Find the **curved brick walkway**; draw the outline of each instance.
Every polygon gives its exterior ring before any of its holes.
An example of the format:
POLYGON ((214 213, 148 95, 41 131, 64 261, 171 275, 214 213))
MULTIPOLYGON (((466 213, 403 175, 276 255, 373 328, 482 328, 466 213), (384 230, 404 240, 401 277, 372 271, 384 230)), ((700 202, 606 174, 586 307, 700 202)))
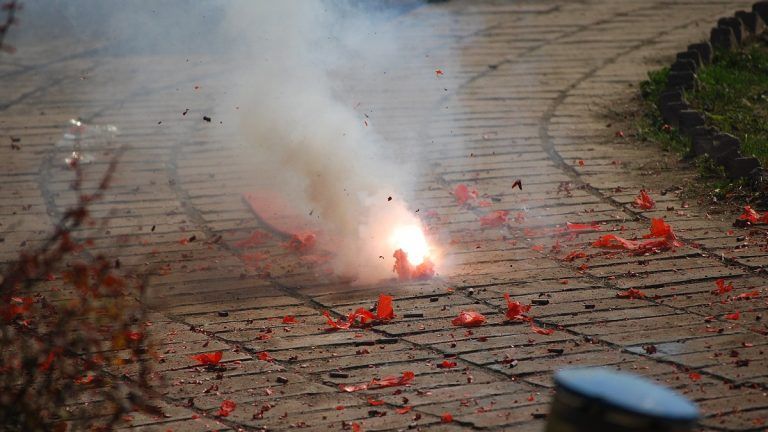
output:
POLYGON ((765 285, 759 271, 767 260, 760 231, 737 240, 726 219, 720 222, 701 209, 687 208, 672 194, 662 195, 643 161, 656 161, 655 150, 615 137, 605 113, 628 100, 638 82, 658 61, 703 37, 717 17, 749 6, 745 1, 684 3, 616 1, 560 2, 550 0, 524 3, 454 1, 414 9, 395 21, 417 50, 436 58, 458 52, 457 64, 442 77, 448 90, 430 100, 409 100, 408 88, 386 88, 370 95, 383 136, 406 141, 432 163, 419 182, 416 207, 438 211, 433 227, 450 240, 450 254, 460 265, 440 278, 419 284, 385 284, 375 289, 352 289, 317 276, 304 262, 283 250, 279 236, 249 251, 269 254, 273 265, 267 278, 248 265, 236 243, 261 227, 239 196, 250 189, 249 168, 213 125, 199 120, 223 86, 211 65, 185 65, 202 88, 189 92, 190 83, 173 80, 178 58, 139 59, 158 73, 155 82, 132 82, 128 66, 138 59, 101 57, 92 49, 63 45, 27 50, 0 60, 0 93, 0 128, 3 136, 21 137, 21 151, 3 147, 0 201, 3 229, 0 260, 12 259, 21 241, 40 239, 58 213, 74 199, 67 193, 71 174, 60 164, 66 149, 54 147, 68 118, 76 114, 95 124, 117 124, 123 132, 105 148, 128 143, 118 182, 95 211, 111 218, 109 231, 93 229, 96 250, 117 251, 125 266, 161 265, 152 287, 159 298, 153 325, 164 359, 157 366, 167 384, 159 386, 168 415, 160 420, 138 415, 124 425, 145 430, 281 429, 339 430, 357 422, 366 430, 396 430, 413 425, 429 429, 541 430, 551 392, 551 371, 567 365, 606 365, 651 377, 685 393, 703 407, 705 430, 764 430, 768 417, 765 300, 722 304, 710 294, 716 278, 728 278, 740 291, 765 285), (626 238, 646 233, 649 217, 665 216, 686 244, 674 251, 646 257, 611 255, 564 263, 562 256, 595 240, 596 233, 561 239, 559 251, 544 230, 566 222, 605 223, 607 227, 624 226, 626 238), (321 311, 341 313, 374 303, 378 290, 394 294, 400 319, 365 331, 326 333, 321 311), (490 209, 524 213, 526 219, 504 230, 478 230, 477 217, 489 210, 458 208, 450 191, 461 182, 500 199, 490 209), (521 301, 549 300, 531 310, 539 326, 557 329, 550 337, 533 333, 528 326, 503 324, 504 292, 521 301), (337 384, 362 382, 408 370, 417 374, 412 386, 341 394, 337 384), (224 349, 227 371, 220 375, 191 367, 190 354, 224 349), (450 327, 449 320, 468 306, 488 315, 489 324, 471 331, 450 327), (628 205, 642 185, 653 190, 660 210, 640 213, 628 205), (234 400, 239 407, 225 420, 213 416, 224 398, 234 400), (641 300, 618 299, 616 293, 637 287, 653 298, 641 300), (399 137, 397 124, 416 123, 423 136, 399 137), (89 99, 85 86, 108 84, 110 93, 89 99), (724 321, 722 315, 741 309, 740 321, 724 321), (459 364, 455 369, 436 368, 445 357, 459 364), (299 324, 282 325, 282 316, 295 314, 299 324), (263 350, 276 359, 274 363, 257 360, 263 350), (186 107, 197 107, 196 116, 179 116, 186 107), (524 191, 510 189, 516 178, 523 179, 524 191), (440 424, 444 412, 453 414, 454 423, 440 424), (394 412, 405 404, 414 408, 407 415, 394 412), (424 24, 441 31, 423 35, 424 24), (422 313, 421 317, 402 317, 406 311, 422 313), (148 114, 162 124, 146 124, 148 114), (385 402, 371 407, 368 397, 385 402), (702 379, 688 378, 693 369, 702 379))

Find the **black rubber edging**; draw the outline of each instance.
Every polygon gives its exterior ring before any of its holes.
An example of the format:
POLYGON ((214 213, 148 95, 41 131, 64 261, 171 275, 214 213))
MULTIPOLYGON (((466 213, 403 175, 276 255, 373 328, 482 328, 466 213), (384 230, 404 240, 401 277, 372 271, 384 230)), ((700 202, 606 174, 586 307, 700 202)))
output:
POLYGON ((675 62, 670 65, 666 88, 656 103, 665 122, 678 130, 683 137, 690 139, 692 151, 697 156, 707 154, 717 163, 723 166, 728 176, 735 179, 747 177, 757 179, 763 175, 763 168, 757 158, 744 156, 741 152, 741 143, 738 138, 710 126, 706 126, 706 115, 702 112, 692 109, 684 97, 684 91, 695 91, 698 87, 697 72, 712 63, 714 50, 733 51, 740 49, 741 45, 754 39, 765 33, 768 20, 768 1, 760 1, 752 5, 752 12, 738 11, 731 17, 720 18, 710 32, 710 40, 689 45, 686 51, 677 53, 675 62))

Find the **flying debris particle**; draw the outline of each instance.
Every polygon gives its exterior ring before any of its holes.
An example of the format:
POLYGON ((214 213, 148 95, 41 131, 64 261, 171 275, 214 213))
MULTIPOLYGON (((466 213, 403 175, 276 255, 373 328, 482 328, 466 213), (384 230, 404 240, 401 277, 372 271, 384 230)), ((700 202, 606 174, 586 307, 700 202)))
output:
POLYGON ((518 186, 519 190, 522 190, 522 183, 520 179, 518 179, 514 181, 512 185, 512 189, 513 189, 518 186))
POLYGON ((182 112, 182 116, 186 116, 190 110, 188 108, 186 109, 182 112))
POLYGON ((203 120, 210 123, 212 121, 211 117, 207 116, 203 116, 203 120))
POLYGON ((444 74, 443 70, 439 69, 436 69, 435 72, 436 77, 443 76, 444 74))
POLYGON ((444 423, 449 423, 453 422, 453 416, 449 413, 443 413, 441 416, 441 422, 444 423))

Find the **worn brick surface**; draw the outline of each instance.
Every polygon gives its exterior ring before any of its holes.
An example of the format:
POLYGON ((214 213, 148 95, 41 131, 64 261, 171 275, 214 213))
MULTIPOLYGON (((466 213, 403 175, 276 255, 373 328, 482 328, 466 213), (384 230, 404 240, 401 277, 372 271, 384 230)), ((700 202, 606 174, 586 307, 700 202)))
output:
MULTIPOLYGON (((62 210, 76 201, 70 190, 71 174, 61 161, 72 148, 57 146, 69 118, 79 116, 95 125, 116 124, 122 132, 107 143, 98 134, 90 138, 101 153, 127 144, 116 181, 103 201, 94 205, 94 215, 110 219, 107 227, 88 227, 95 251, 118 255, 126 268, 155 271, 152 282, 158 395, 168 415, 159 419, 136 414, 121 426, 135 430, 340 430, 358 422, 365 430, 430 429, 541 430, 552 390, 552 371, 565 366, 607 366, 644 375, 677 389, 699 403, 703 411, 702 430, 764 430, 768 416, 765 302, 766 231, 732 229, 731 218, 685 202, 654 175, 664 171, 654 148, 618 137, 608 114, 626 104, 649 69, 668 61, 688 44, 704 39, 717 18, 750 7, 745 1, 662 2, 608 1, 571 2, 554 0, 520 3, 453 0, 414 8, 393 20, 412 48, 437 59, 453 56, 443 79, 446 93, 415 101, 408 88, 356 89, 365 102, 377 106, 374 120, 385 138, 402 141, 412 154, 428 161, 429 168, 416 180, 414 207, 438 212, 428 223, 446 240, 445 252, 456 265, 434 280, 409 284, 389 281, 363 289, 346 285, 283 249, 279 232, 256 247, 236 246, 255 230, 271 231, 250 212, 240 195, 257 187, 242 148, 228 144, 232 137, 181 111, 189 105, 204 113, 227 87, 217 76, 226 65, 207 62, 185 64, 185 77, 196 76, 195 83, 176 79, 177 57, 94 56, 96 45, 55 42, 0 59, 0 99, 0 138, 19 137, 22 150, 0 149, 0 261, 12 260, 19 249, 41 243, 62 210), (676 250, 641 257, 596 250, 589 245, 607 231, 632 239, 646 234, 651 217, 665 217, 685 244, 676 250), (393 322, 358 331, 326 332, 323 311, 341 314, 372 305, 380 291, 394 295, 398 318, 393 322), (504 322, 504 292, 520 301, 549 300, 532 308, 536 325, 556 330, 549 336, 533 333, 529 325, 504 322), (412 386, 344 393, 337 387, 405 372, 417 373, 412 386), (450 191, 462 182, 495 199, 488 208, 458 207, 450 191), (490 210, 506 210, 521 217, 502 228, 481 230, 477 218, 490 210), (758 300, 733 301, 711 294, 719 277, 734 283, 734 294, 758 289, 758 300), (466 308, 485 313, 489 323, 470 330, 450 326, 450 319, 466 308), (220 373, 196 366, 190 355, 222 349, 226 370, 220 373), (560 237, 552 231, 568 222, 599 223, 602 231, 560 237), (640 188, 650 189, 658 205, 643 212, 630 205, 640 188), (137 61, 158 78, 141 84, 126 76, 137 61), (215 413, 224 398, 239 404, 230 417, 216 418, 215 413), (648 297, 634 300, 615 297, 627 288, 641 288, 648 297), (268 255, 269 273, 243 256, 257 253, 268 255), (571 250, 583 250, 591 256, 566 263, 562 259, 571 250), (80 89, 92 83, 108 89, 94 96, 80 89), (419 136, 404 136, 401 125, 418 128, 419 136), (440 424, 440 416, 448 411, 456 419, 452 424, 440 424), (455 369, 438 368, 443 359, 458 362, 455 369), (510 188, 515 179, 523 179, 523 191, 510 188), (285 315, 295 315, 297 324, 282 324, 285 315), (698 382, 688 377, 692 370, 703 375, 698 382), (257 359, 266 350, 275 362, 257 359), (406 415, 394 411, 403 406, 413 407, 406 415), (739 321, 724 318, 738 309, 739 321)), ((58 291, 55 280, 42 285, 46 292, 58 291)), ((98 152, 94 173, 106 165, 98 152)))

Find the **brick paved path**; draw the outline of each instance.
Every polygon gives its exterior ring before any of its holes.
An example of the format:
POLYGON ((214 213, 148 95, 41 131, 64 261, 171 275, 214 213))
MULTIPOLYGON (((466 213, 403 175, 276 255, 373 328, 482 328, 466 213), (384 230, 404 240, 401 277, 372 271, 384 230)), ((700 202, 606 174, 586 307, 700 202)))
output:
POLYGON ((627 100, 647 70, 688 44, 703 38, 716 18, 748 6, 747 2, 544 1, 525 3, 455 1, 413 9, 395 21, 416 48, 438 59, 447 52, 459 52, 457 64, 442 78, 448 91, 429 100, 409 100, 408 88, 388 88, 370 95, 385 137, 404 140, 433 163, 419 180, 416 208, 438 211, 432 226, 452 240, 447 248, 459 265, 448 274, 424 283, 386 283, 370 289, 354 289, 317 275, 297 257, 285 251, 279 236, 246 252, 270 255, 270 277, 249 266, 236 243, 261 227, 239 195, 254 188, 239 149, 222 144, 227 138, 199 117, 223 86, 213 65, 188 63, 186 73, 199 77, 200 90, 173 78, 180 59, 160 57, 140 60, 158 74, 152 83, 131 80, 130 57, 99 57, 88 47, 56 42, 0 60, 0 127, 3 137, 21 137, 21 151, 4 146, 0 189, 3 236, 0 259, 12 259, 23 240, 40 240, 58 213, 74 200, 67 192, 71 175, 61 164, 66 150, 55 147, 67 118, 78 115, 94 124, 116 124, 122 131, 114 143, 131 145, 122 161, 118 182, 95 211, 112 219, 108 231, 93 229, 96 250, 113 251, 117 240, 120 259, 128 266, 162 265, 152 287, 159 298, 152 325, 165 360, 157 365, 167 383, 159 387, 168 415, 160 419, 137 415, 124 426, 150 430, 281 429, 339 430, 357 422, 365 430, 394 430, 416 425, 431 429, 541 430, 551 393, 551 371, 568 365, 603 365, 639 373, 676 388, 701 404, 705 430, 764 430, 768 418, 765 299, 723 303, 710 293, 719 277, 732 281, 738 294, 766 282, 757 272, 768 260, 760 232, 731 234, 730 217, 712 218, 702 209, 686 208, 673 193, 662 196, 645 161, 656 161, 655 149, 616 138, 604 114, 627 100), (566 262, 561 257, 578 247, 595 254, 589 246, 599 232, 560 240, 561 252, 545 229, 569 222, 604 223, 606 229, 622 226, 627 238, 647 232, 649 218, 661 216, 671 223, 685 244, 676 250, 646 257, 612 254, 566 262), (398 319, 364 331, 326 332, 322 310, 341 314, 373 304, 379 291, 394 295, 398 319), (477 218, 489 209, 457 207, 451 191, 460 182, 502 199, 489 208, 526 216, 506 229, 479 229, 477 218), (520 301, 549 300, 531 311, 538 326, 556 329, 550 336, 535 334, 528 325, 504 323, 504 292, 520 301), (342 394, 337 385, 363 382, 412 370, 417 375, 411 386, 342 394), (189 355, 223 349, 227 371, 219 374, 194 367, 189 355), (489 323, 471 331, 450 326, 450 319, 469 307, 487 315, 489 323), (628 205, 642 186, 651 188, 659 209, 642 213, 628 205), (617 292, 637 287, 653 298, 639 300, 619 299, 617 292), (235 400, 237 408, 228 418, 214 418, 223 399, 235 400), (397 136, 401 122, 416 123, 423 136, 397 136), (110 93, 89 98, 86 86, 107 84, 110 93), (447 357, 459 365, 449 370, 435 366, 447 357), (256 353, 268 351, 276 362, 259 361, 256 353), (723 315, 741 310, 740 321, 724 320, 723 315), (295 315, 298 324, 282 324, 284 315, 295 315), (439 423, 445 412, 453 414, 453 424, 439 423), (510 189, 517 177, 523 180, 523 191, 510 189), (197 107, 196 115, 180 116, 185 107, 197 107), (419 311, 423 317, 404 318, 406 311, 419 311), (407 415, 395 411, 405 405, 413 408, 407 415), (371 407, 368 398, 385 402, 371 407), (441 31, 424 33, 424 25, 441 31), (195 234, 196 242, 179 242, 195 234))

